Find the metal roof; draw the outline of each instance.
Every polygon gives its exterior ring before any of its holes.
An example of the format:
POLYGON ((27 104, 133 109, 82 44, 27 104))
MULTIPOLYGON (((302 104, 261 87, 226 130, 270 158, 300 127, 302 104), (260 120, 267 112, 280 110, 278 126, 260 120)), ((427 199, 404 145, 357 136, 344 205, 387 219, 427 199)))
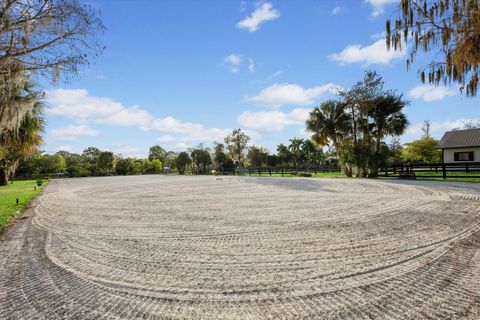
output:
POLYGON ((440 141, 438 142, 437 147, 442 149, 451 148, 472 147, 476 147, 480 146, 480 128, 475 129, 459 130, 446 132, 440 141))

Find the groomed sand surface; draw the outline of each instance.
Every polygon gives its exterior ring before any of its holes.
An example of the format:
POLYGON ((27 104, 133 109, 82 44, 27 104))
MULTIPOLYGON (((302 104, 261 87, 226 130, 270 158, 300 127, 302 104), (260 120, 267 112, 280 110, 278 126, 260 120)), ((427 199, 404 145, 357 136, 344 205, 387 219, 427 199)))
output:
POLYGON ((136 176, 132 177, 90 178, 52 181, 26 217, 9 230, 0 244, 0 319, 319 319, 480 319, 480 188, 458 188, 460 184, 380 181, 342 179, 181 177, 177 176, 136 176))

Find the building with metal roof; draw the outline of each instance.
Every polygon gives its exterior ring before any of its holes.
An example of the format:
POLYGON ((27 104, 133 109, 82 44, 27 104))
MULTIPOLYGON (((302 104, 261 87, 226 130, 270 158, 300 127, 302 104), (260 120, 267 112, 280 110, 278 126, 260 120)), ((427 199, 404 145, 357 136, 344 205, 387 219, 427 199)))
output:
POLYGON ((446 132, 438 143, 436 148, 442 149, 442 158, 444 163, 467 162, 480 162, 480 128, 474 128, 476 129, 456 130, 446 132))

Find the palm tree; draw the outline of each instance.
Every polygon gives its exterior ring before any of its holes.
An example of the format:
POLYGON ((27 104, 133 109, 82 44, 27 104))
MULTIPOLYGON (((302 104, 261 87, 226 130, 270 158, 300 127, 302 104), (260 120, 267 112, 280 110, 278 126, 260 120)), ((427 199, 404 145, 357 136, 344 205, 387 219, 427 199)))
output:
POLYGON ((298 165, 301 159, 302 155, 302 150, 301 148, 303 143, 303 139, 294 138, 289 140, 290 142, 290 146, 289 144, 288 148, 292 154, 296 165, 298 165))
POLYGON ((303 141, 301 148, 302 153, 305 158, 309 164, 314 164, 318 159, 319 161, 317 154, 318 156, 319 151, 315 145, 310 139, 307 139, 303 141))
POLYGON ((0 136, 11 131, 18 133, 19 128, 25 115, 31 112, 38 97, 38 93, 31 90, 32 84, 27 74, 23 70, 23 66, 17 61, 4 62, 0 62, 0 136), (5 70, 12 70, 6 74, 5 70))
POLYGON ((332 142, 337 154, 338 158, 341 153, 341 148, 340 143, 343 138, 347 136, 350 130, 350 116, 345 111, 345 105, 341 101, 329 100, 324 102, 318 107, 317 107, 310 113, 310 117, 306 122, 307 130, 313 133, 312 139, 317 145, 322 146, 328 145, 329 140, 332 142))
POLYGON ((407 105, 407 102, 403 100, 401 95, 396 95, 392 93, 388 93, 387 95, 377 97, 374 102, 373 106, 368 111, 368 115, 374 122, 372 133, 375 137, 375 150, 377 153, 380 149, 381 143, 384 137, 388 135, 395 136, 399 136, 404 133, 409 123, 406 116, 403 112, 403 108, 407 105))
MULTIPOLYGON (((0 137, 1 150, 0 151, 0 185, 7 185, 9 176, 13 175, 20 160, 38 151, 38 147, 42 142, 42 137, 41 135, 44 129, 44 121, 42 117, 42 112, 44 106, 42 100, 37 100, 31 111, 24 116, 17 131, 11 130, 3 133, 0 137)), ((33 92, 30 86, 27 89, 31 95, 33 92)))
POLYGON ((367 112, 368 116, 371 120, 371 133, 375 142, 374 145, 372 161, 370 163, 370 176, 378 176, 378 167, 380 166, 381 152, 381 145, 385 136, 399 136, 404 133, 409 123, 406 116, 403 112, 403 108, 407 105, 406 101, 402 100, 402 95, 396 95, 392 93, 388 93, 385 95, 379 96, 374 99, 373 103, 367 112))
POLYGON ((307 139, 306 139, 302 141, 301 150, 302 155, 306 162, 308 162, 309 164, 313 164, 312 163, 313 156, 316 150, 315 146, 311 140, 307 139))
POLYGON ((292 155, 287 146, 283 145, 284 144, 279 144, 277 147, 277 156, 280 160, 283 166, 288 165, 290 164, 292 157, 292 155))

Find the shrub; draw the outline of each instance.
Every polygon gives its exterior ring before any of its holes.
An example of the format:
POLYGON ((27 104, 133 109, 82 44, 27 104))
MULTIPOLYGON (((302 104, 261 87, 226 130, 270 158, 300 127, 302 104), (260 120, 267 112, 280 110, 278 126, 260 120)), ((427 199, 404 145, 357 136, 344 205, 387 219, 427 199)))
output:
POLYGON ((299 172, 298 171, 297 176, 302 177, 312 177, 312 174, 308 172, 299 172))

